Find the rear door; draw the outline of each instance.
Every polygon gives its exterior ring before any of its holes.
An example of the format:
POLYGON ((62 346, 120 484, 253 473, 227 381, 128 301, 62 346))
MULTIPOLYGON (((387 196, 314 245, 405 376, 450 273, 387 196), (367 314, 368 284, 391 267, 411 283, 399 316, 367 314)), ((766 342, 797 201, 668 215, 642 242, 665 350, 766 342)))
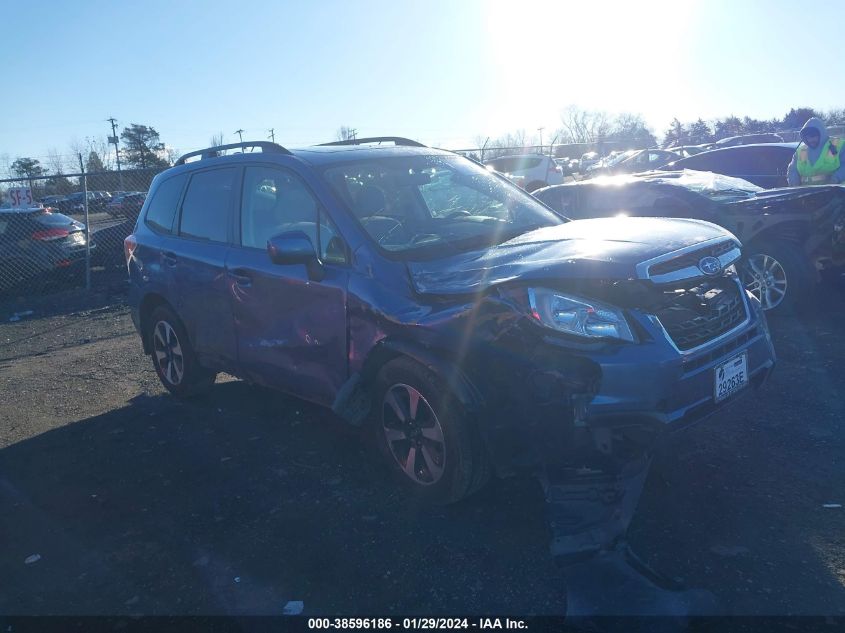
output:
POLYGON ((179 296, 177 310, 185 325, 195 351, 202 363, 210 367, 226 370, 235 363, 237 352, 231 309, 228 299, 228 279, 225 273, 225 264, 233 234, 233 211, 239 186, 241 169, 237 167, 219 167, 192 172, 180 208, 178 227, 178 248, 162 253, 164 265, 174 269, 179 296))
POLYGON ((243 180, 238 238, 227 259, 231 306, 237 335, 239 369, 242 374, 255 381, 322 404, 331 405, 339 388, 347 379, 347 338, 346 293, 348 277, 346 248, 337 230, 312 190, 300 174, 280 166, 255 164, 246 167, 243 180), (319 281, 310 280, 304 265, 278 265, 270 261, 266 248, 268 238, 290 231, 302 231, 310 238, 325 266, 325 277, 319 281))

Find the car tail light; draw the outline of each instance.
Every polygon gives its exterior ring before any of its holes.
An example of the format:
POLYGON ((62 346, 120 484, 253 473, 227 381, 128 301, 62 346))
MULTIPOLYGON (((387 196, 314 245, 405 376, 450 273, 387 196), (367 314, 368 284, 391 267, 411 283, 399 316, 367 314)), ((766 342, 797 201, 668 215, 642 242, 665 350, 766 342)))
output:
POLYGON ((125 259, 128 266, 133 257, 135 249, 137 248, 137 242, 134 234, 131 234, 124 239, 124 249, 125 259))
POLYGON ((49 241, 63 239, 69 236, 71 232, 67 229, 59 228, 51 228, 53 229, 48 229, 36 231, 31 235, 32 239, 42 241, 49 241))
POLYGON ((56 267, 63 268, 70 267, 72 263, 70 260, 60 260, 56 262, 56 267))

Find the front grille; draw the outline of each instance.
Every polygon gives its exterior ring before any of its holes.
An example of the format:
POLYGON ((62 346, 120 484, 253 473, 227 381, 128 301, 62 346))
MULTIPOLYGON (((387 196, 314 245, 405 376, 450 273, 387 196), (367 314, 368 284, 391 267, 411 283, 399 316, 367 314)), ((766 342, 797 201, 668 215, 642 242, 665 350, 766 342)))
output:
POLYGON ((649 276, 668 274, 680 270, 691 267, 698 267, 699 261, 705 257, 710 256, 718 258, 737 247, 732 241, 724 241, 708 247, 685 254, 669 260, 649 266, 649 276))
POLYGON ((736 327, 746 319, 747 313, 741 290, 737 284, 729 278, 721 278, 708 283, 703 283, 692 289, 675 291, 667 294, 667 302, 655 310, 655 314, 678 349, 685 351, 703 345, 736 327))

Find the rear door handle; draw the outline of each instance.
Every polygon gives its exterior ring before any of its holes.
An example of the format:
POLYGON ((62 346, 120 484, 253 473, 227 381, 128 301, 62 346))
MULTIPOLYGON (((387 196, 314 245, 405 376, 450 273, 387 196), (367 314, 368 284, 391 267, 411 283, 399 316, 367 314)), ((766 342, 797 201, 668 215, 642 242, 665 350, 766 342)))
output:
POLYGON ((177 264, 177 258, 175 254, 171 252, 164 252, 162 255, 162 259, 167 266, 171 267, 175 267, 177 264))
POLYGON ((250 287, 252 284, 252 277, 248 273, 248 272, 242 269, 235 269, 230 273, 238 286, 245 287, 250 287))

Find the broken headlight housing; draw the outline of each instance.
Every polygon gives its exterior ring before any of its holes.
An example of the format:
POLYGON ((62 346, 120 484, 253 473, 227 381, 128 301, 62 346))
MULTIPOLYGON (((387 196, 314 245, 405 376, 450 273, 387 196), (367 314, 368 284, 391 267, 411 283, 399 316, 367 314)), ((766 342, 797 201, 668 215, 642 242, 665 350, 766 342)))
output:
POLYGON ((594 300, 571 296, 554 290, 539 288, 528 288, 528 295, 531 315, 543 325, 558 331, 586 338, 612 338, 630 342, 634 342, 633 334, 621 310, 594 300))

